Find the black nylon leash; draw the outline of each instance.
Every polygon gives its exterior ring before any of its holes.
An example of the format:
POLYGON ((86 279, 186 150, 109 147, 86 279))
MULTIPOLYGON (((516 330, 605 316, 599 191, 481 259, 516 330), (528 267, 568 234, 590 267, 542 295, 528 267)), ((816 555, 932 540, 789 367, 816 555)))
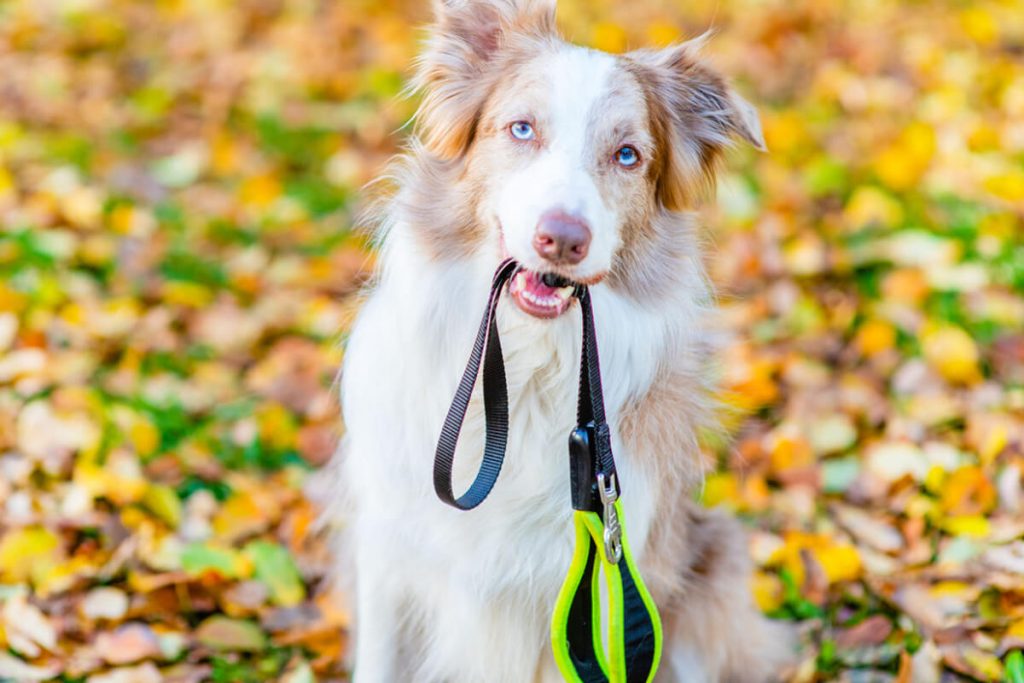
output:
POLYGON ((508 398, 503 356, 496 321, 497 304, 505 284, 519 268, 514 260, 506 259, 499 267, 493 279, 488 304, 466 367, 444 422, 435 454, 434 473, 435 491, 442 501, 461 510, 470 510, 482 503, 494 486, 503 464, 508 434, 508 398), (482 356, 484 366, 483 381, 485 420, 485 446, 480 469, 468 490, 458 498, 454 496, 452 478, 456 445, 478 375, 482 356))
MULTIPOLYGON (((577 285, 573 295, 581 302, 582 344, 576 427, 569 437, 571 495, 576 533, 576 553, 554 609, 552 624, 552 644, 557 664, 567 680, 582 683, 645 683, 654 679, 661 650, 661 626, 657 611, 633 563, 621 521, 622 512, 609 428, 606 418, 590 292, 586 286, 577 285), (601 625, 601 609, 596 591, 599 566, 608 583, 611 604, 609 625, 610 656, 605 654, 601 625)), ((496 317, 498 303, 506 283, 520 270, 515 260, 507 259, 500 264, 493 279, 488 302, 470 356, 443 425, 436 450, 433 475, 435 491, 442 501, 461 510, 473 509, 488 497, 500 473, 506 450, 509 423, 507 385, 496 317), (452 476, 457 443, 482 362, 486 442, 479 470, 465 494, 455 498, 452 476)))

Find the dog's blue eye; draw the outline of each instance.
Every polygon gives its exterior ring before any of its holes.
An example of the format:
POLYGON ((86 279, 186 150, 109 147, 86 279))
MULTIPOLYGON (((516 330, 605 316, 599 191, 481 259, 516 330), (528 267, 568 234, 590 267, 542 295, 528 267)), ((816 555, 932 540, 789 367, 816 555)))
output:
POLYGON ((638 163, 639 159, 639 154, 635 148, 627 145, 617 150, 615 156, 616 162, 625 167, 631 167, 638 163))
POLYGON ((525 121, 517 121, 510 126, 511 135, 518 140, 527 141, 534 139, 535 135, 534 129, 532 125, 525 121))

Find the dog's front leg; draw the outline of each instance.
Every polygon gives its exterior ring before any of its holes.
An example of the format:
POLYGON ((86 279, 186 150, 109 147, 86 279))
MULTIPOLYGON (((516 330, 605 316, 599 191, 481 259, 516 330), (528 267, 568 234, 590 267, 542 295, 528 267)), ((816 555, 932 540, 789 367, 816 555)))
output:
POLYGON ((363 541, 358 549, 356 564, 356 620, 353 683, 382 683, 401 680, 398 676, 397 653, 401 645, 401 633, 399 607, 401 597, 395 586, 387 581, 388 571, 384 561, 374 543, 363 541))

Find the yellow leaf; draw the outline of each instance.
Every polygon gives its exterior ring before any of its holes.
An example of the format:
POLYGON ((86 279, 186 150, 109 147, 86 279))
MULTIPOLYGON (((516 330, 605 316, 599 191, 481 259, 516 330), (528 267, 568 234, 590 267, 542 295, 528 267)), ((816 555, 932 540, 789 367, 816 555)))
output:
POLYGON ((238 146, 230 136, 224 132, 215 137, 211 146, 211 166, 214 172, 220 175, 226 175, 232 173, 237 170, 240 156, 238 146))
POLYGON ((1019 619, 1011 624, 1004 635, 1008 638, 1012 638, 1024 640, 1024 619, 1019 619))
POLYGON ((995 655, 976 648, 968 648, 963 654, 967 662, 978 672, 985 676, 985 680, 996 681, 1003 680, 1004 669, 1002 663, 995 655))
POLYGON ((749 360, 741 358, 731 365, 726 380, 726 393, 723 397, 725 401, 741 410, 748 411, 756 410, 774 401, 778 395, 778 387, 774 376, 776 367, 774 362, 767 360, 749 360))
POLYGON ((998 26, 992 14, 980 7, 973 7, 960 12, 960 23, 966 35, 976 42, 983 45, 991 45, 999 38, 998 26))
POLYGON ((1024 201, 1024 172, 1019 169, 1010 169, 1003 173, 991 176, 984 181, 984 188, 1001 199, 1013 202, 1019 202, 1024 201))
POLYGON ((166 303, 179 305, 192 308, 201 308, 209 305, 213 298, 213 292, 208 288, 197 283, 182 281, 169 281, 162 284, 162 297, 166 303))
POLYGON ((783 434, 777 437, 773 442, 770 454, 771 468, 774 473, 778 474, 793 470, 812 466, 815 462, 814 452, 809 442, 803 436, 783 434))
POLYGON ((863 186, 856 189, 844 209, 844 221, 848 227, 855 230, 874 225, 885 227, 895 227, 902 223, 904 218, 904 212, 900 203, 887 193, 875 187, 863 186))
POLYGON ((9 582, 37 581, 62 560, 63 554, 58 536, 53 532, 43 527, 27 527, 6 532, 0 542, 0 577, 9 582))
POLYGON ((160 433, 156 426, 148 419, 141 415, 135 415, 129 427, 127 436, 138 455, 143 456, 150 455, 155 452, 160 442, 160 433))
POLYGON ((757 605, 762 612, 769 613, 774 611, 781 607, 784 601, 784 587, 781 581, 776 575, 759 571, 754 573, 751 579, 751 590, 757 605))
POLYGON ((91 496, 106 498, 120 505, 124 505, 140 501, 148 486, 135 455, 123 450, 115 450, 107 457, 107 461, 103 464, 80 459, 73 472, 73 481, 84 488, 91 496))
POLYGON ((979 352, 974 340, 961 328, 948 324, 926 326, 921 339, 923 352, 926 360, 944 377, 951 382, 964 383, 975 383, 981 378, 978 366, 979 352))
POLYGON ((789 571, 798 585, 802 585, 805 574, 800 552, 806 550, 811 552, 830 583, 855 580, 861 576, 863 568, 859 554, 854 546, 847 543, 838 542, 827 534, 817 534, 798 532, 788 532, 785 537, 785 542, 776 555, 773 564, 780 564, 789 571))
POLYGON ((127 204, 120 204, 111 210, 108 219, 108 223, 111 230, 116 233, 122 235, 127 235, 131 233, 134 211, 133 207, 127 204))
POLYGON ((261 443, 275 450, 283 450, 292 448, 296 445, 297 429, 295 418, 289 410, 280 404, 276 403, 266 403, 256 413, 256 417, 261 443))
POLYGON ((662 21, 657 21, 649 25, 646 31, 648 42, 654 46, 663 47, 671 44, 681 38, 680 30, 675 25, 662 21))
POLYGON ((942 526, 949 534, 956 536, 963 536, 977 538, 985 538, 989 536, 990 532, 990 523, 988 519, 982 516, 973 515, 975 516, 951 517, 943 521, 942 526))
POLYGON ((726 472, 718 472, 710 475, 706 478, 703 489, 702 503, 708 507, 714 507, 720 505, 725 505, 734 509, 738 507, 740 498, 740 492, 738 483, 734 474, 726 472))
POLYGON ((893 271, 884 278, 882 285, 883 295, 885 299, 917 306, 923 301, 930 291, 929 283, 924 273, 916 268, 901 268, 893 271))
POLYGON ((619 53, 624 51, 627 46, 627 38, 624 30, 619 25, 605 22, 594 26, 591 38, 591 43, 594 48, 604 51, 614 53, 619 53))
POLYGON ((812 550, 815 557, 825 573, 830 583, 855 580, 859 578, 862 572, 862 566, 860 557, 855 547, 847 544, 834 544, 812 550))
POLYGON ((172 528, 177 528, 181 518, 181 503, 174 489, 166 485, 151 483, 148 487, 142 499, 141 503, 172 528))
POLYGON ((4 167, 0 165, 0 199, 1 199, 14 194, 14 179, 8 170, 4 167))
POLYGON ((896 330, 891 324, 883 320, 873 319, 864 323, 858 331, 855 341, 857 346, 865 356, 872 356, 893 348, 896 340, 896 330))
MULTIPOLYGON (((0 281, 0 312, 6 312, 19 313, 25 308, 28 303, 28 297, 24 294, 8 286, 4 282, 0 281)), ((4 260, 0 257, 0 263, 4 260)), ((0 249, 3 249, 2 245, 0 245, 0 249)))
POLYGON ((260 208, 266 208, 280 196, 282 190, 280 181, 275 176, 268 174, 250 177, 243 182, 239 191, 239 198, 242 203, 260 208))
POLYGON ((952 580, 938 582, 931 586, 929 590, 930 595, 937 598, 945 596, 962 597, 966 596, 972 600, 976 598, 978 592, 977 588, 965 582, 952 580))
POLYGON ((806 145, 808 136, 806 121, 803 116, 796 112, 787 111, 782 113, 766 112, 763 121, 763 129, 767 147, 775 154, 784 155, 795 151, 806 145))
POLYGON ((982 122, 978 122, 971 130, 967 138, 967 143, 972 152, 983 152, 994 151, 998 149, 1000 144, 1000 138, 999 133, 992 125, 982 122))
POLYGON ((934 495, 942 495, 943 491, 943 487, 946 481, 946 470, 942 467, 938 465, 934 465, 930 467, 924 480, 924 486, 926 490, 934 495))
POLYGON ((895 190, 904 191, 913 188, 919 181, 929 166, 935 150, 935 133, 929 126, 921 123, 914 123, 907 127, 895 143, 883 149, 875 158, 873 166, 876 173, 885 185, 895 190))
POLYGON ((270 511, 260 506, 251 494, 244 492, 236 492, 225 501, 215 515, 212 522, 213 530, 218 537, 227 541, 231 541, 263 530, 269 522, 270 511))
POLYGON ((952 515, 983 515, 993 509, 997 501, 997 492, 995 487, 978 467, 963 467, 951 473, 942 486, 941 503, 943 510, 952 515))
POLYGON ((979 457, 983 465, 988 465, 1006 448, 1009 442, 1009 427, 1005 421, 999 421, 986 433, 979 447, 979 457))

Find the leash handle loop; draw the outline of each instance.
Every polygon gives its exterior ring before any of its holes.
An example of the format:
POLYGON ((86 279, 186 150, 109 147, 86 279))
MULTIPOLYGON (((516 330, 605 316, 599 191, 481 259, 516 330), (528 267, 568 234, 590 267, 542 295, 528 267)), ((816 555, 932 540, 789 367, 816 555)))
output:
POLYGON ((500 473, 506 451, 508 427, 508 398, 503 356, 497 327, 496 312, 502 289, 519 267, 513 259, 506 259, 499 267, 493 279, 486 310, 467 364, 444 422, 435 452, 434 471, 434 490, 442 501, 461 510, 470 510, 482 503, 490 493, 500 473), (452 479, 456 447, 483 359, 483 384, 485 423, 485 447, 480 467, 476 476, 466 492, 458 498, 454 496, 452 479))
MULTIPOLYGON (((662 625, 654 602, 641 579, 625 534, 622 538, 620 559, 611 563, 598 551, 605 527, 599 514, 592 511, 575 510, 573 514, 576 541, 573 559, 556 601, 551 627, 551 642, 556 663, 565 680, 571 683, 651 683, 656 675, 663 645, 662 625), (601 610, 599 581, 602 574, 606 583, 608 602, 607 609, 601 610), (602 626, 602 617, 607 614, 607 651, 602 626)), ((621 502, 614 504, 617 518, 622 518, 621 502)))

